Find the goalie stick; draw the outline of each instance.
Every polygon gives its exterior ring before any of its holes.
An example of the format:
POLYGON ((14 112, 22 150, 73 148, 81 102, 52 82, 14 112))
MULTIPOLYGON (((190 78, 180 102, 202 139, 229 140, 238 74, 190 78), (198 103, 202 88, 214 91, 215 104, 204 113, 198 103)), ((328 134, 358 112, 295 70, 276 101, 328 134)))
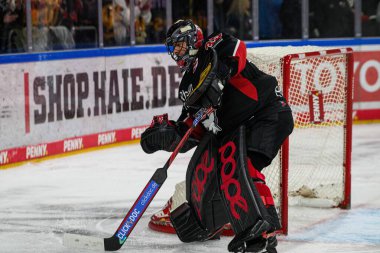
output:
POLYGON ((199 123, 215 110, 211 107, 207 109, 201 108, 196 114, 191 127, 187 131, 163 167, 157 169, 127 214, 114 234, 108 238, 102 238, 77 234, 65 233, 63 237, 63 244, 68 247, 75 248, 83 248, 95 250, 115 251, 120 249, 123 245, 153 199, 158 191, 165 181, 167 177, 167 171, 170 166, 182 147, 190 136, 192 132, 199 123))

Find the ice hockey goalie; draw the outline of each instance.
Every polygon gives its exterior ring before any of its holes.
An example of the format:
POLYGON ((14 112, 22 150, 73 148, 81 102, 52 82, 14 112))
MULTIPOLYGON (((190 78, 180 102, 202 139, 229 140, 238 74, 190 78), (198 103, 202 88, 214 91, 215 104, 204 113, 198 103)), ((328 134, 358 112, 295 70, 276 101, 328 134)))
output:
POLYGON ((196 147, 187 168, 185 182, 177 184, 175 192, 163 209, 152 216, 149 226, 158 231, 176 233, 182 242, 205 241, 219 238, 220 235, 235 235, 227 247, 230 252, 262 252, 275 253, 277 242, 274 232, 281 227, 270 190, 261 171, 269 165, 278 152, 283 142, 291 133, 294 125, 290 108, 280 91, 276 78, 261 71, 252 63, 246 59, 246 48, 244 42, 225 33, 215 32, 204 40, 202 30, 190 20, 179 20, 173 24, 167 32, 166 44, 168 52, 184 74, 179 87, 179 97, 183 103, 182 113, 176 121, 171 121, 164 115, 156 117, 149 128, 142 134, 141 145, 145 152, 152 153, 158 150, 172 151, 190 126, 194 115, 201 108, 215 108, 214 112, 195 129, 183 152, 196 147))

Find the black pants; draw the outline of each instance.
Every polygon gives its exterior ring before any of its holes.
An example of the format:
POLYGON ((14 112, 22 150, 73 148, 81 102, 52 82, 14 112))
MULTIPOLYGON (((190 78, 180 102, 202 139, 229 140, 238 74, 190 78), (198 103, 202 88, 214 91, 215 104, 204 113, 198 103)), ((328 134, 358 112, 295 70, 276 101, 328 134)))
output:
POLYGON ((270 114, 263 117, 255 117, 246 123, 247 135, 247 153, 254 167, 259 171, 271 164, 272 161, 276 156, 284 141, 292 132, 294 127, 294 123, 291 111, 283 111, 276 113, 270 114))

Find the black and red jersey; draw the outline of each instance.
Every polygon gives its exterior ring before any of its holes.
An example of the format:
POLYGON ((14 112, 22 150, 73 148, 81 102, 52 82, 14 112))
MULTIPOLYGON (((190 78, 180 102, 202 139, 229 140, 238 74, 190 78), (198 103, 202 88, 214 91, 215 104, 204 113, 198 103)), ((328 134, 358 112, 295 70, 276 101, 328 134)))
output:
MULTIPOLYGON (((261 71, 251 62, 247 61, 247 50, 244 42, 236 38, 224 33, 214 33, 205 40, 203 45, 199 50, 192 67, 184 74, 179 87, 179 97, 183 102, 194 86, 194 74, 197 70, 197 66, 201 64, 207 53, 208 48, 213 47, 218 55, 218 59, 230 69, 230 75, 224 86, 221 105, 217 110, 216 114, 218 124, 222 129, 221 134, 227 133, 239 126, 254 116, 261 117, 282 111, 290 110, 290 109, 280 91, 276 78, 261 71)), ((190 109, 184 107, 181 115, 178 120, 182 120, 195 112, 190 109)))

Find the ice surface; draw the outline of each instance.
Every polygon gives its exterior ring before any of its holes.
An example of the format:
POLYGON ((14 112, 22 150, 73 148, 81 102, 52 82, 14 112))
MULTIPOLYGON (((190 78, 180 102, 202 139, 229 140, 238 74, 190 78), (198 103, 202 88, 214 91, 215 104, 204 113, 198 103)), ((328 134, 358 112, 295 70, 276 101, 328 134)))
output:
MULTIPOLYGON (((164 165, 170 154, 163 151, 152 155, 144 154, 139 145, 129 145, 95 151, 67 157, 25 164, 19 167, 0 171, 0 253, 29 252, 91 252, 86 250, 75 250, 66 248, 62 244, 63 233, 77 233, 102 237, 109 237, 115 230, 155 170, 164 165)), ((278 250, 282 253, 361 252, 371 253, 380 252, 380 124, 354 125, 353 132, 352 176, 352 210, 294 207, 289 209, 289 237, 280 236, 278 250)), ((186 166, 192 154, 179 154, 169 171, 167 180, 126 242, 119 252, 227 252, 227 247, 230 237, 224 237, 220 240, 201 243, 182 244, 176 236, 154 232, 147 228, 149 217, 164 204, 173 191, 175 183, 184 179, 186 166)))

